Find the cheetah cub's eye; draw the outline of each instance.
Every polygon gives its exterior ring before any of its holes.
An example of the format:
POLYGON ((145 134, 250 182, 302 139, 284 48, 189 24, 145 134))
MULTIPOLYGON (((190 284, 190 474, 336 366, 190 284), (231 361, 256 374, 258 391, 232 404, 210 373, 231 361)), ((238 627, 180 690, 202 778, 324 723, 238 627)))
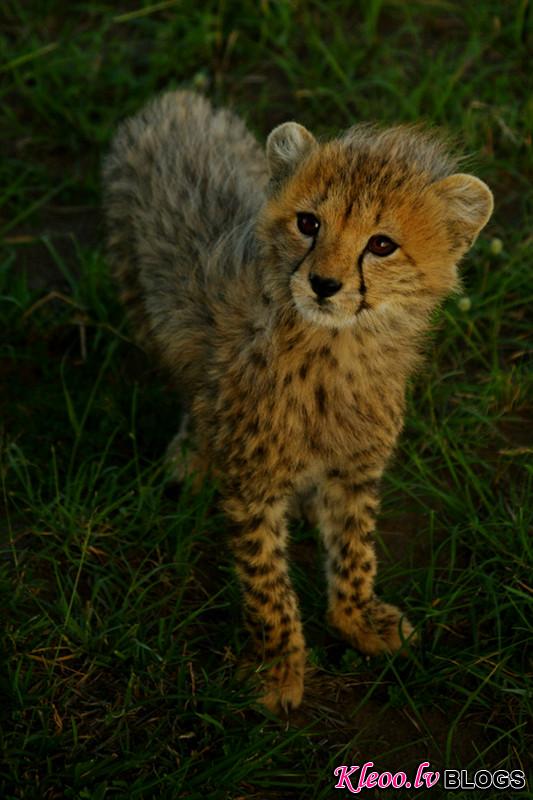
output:
POLYGON ((297 214, 297 223, 299 231, 304 235, 308 237, 315 237, 317 234, 320 227, 320 223, 316 216, 310 213, 301 212, 297 214))
POLYGON ((391 254, 399 247, 396 243, 388 237, 380 234, 370 237, 366 248, 372 253, 377 256, 383 257, 391 254))

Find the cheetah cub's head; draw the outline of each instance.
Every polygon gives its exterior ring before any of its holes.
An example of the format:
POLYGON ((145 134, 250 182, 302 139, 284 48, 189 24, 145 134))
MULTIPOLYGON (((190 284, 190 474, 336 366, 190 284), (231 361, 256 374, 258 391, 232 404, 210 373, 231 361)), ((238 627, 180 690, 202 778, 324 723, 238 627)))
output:
POLYGON ((456 173, 457 164, 438 139, 416 127, 402 126, 383 131, 367 125, 356 126, 334 141, 319 143, 303 126, 290 121, 274 129, 267 140, 267 154, 271 175, 269 195, 258 220, 258 235, 273 268, 269 278, 279 298, 295 307, 303 317, 315 325, 337 327, 373 322, 381 326, 393 317, 425 315, 458 285, 457 264, 492 215, 493 197, 486 184, 471 175, 456 173))

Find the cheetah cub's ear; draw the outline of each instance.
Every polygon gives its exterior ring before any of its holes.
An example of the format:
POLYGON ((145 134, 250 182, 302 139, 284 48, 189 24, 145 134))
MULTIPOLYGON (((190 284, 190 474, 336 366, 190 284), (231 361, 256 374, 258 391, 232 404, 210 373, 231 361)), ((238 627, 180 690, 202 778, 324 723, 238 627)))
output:
POLYGON ((443 207, 443 215, 446 220, 446 227, 449 235, 451 249, 461 255, 472 246, 479 233, 489 220, 494 206, 492 193, 485 183, 473 176, 467 174, 459 173, 446 177, 433 184, 432 188, 443 207))
POLYGON ((275 128, 268 137, 266 147, 267 158, 273 182, 278 183, 284 180, 292 174, 303 159, 316 145, 316 139, 304 126, 294 122, 286 122, 275 128))

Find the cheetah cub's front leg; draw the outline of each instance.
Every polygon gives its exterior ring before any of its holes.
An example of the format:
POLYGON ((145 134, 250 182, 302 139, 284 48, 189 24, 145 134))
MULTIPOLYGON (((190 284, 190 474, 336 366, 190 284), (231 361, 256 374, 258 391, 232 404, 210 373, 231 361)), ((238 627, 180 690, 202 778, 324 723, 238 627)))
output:
POLYGON ((297 599, 289 578, 286 548, 288 535, 286 519, 287 503, 283 501, 263 506, 232 498, 225 503, 226 512, 233 522, 234 531, 232 541, 232 547, 243 594, 246 626, 251 633, 257 654, 267 666, 262 676, 265 688, 261 701, 267 708, 275 713, 281 709, 287 711, 298 706, 302 701, 305 660, 305 646, 297 599))
POLYGON ((321 486, 317 510, 320 528, 327 552, 327 566, 329 601, 328 617, 330 623, 355 647, 365 654, 374 655, 385 652, 391 653, 401 649, 407 639, 414 640, 413 627, 399 609, 380 600, 374 595, 374 582, 377 566, 373 537, 378 506, 377 481, 360 479, 357 474, 334 470, 321 486))

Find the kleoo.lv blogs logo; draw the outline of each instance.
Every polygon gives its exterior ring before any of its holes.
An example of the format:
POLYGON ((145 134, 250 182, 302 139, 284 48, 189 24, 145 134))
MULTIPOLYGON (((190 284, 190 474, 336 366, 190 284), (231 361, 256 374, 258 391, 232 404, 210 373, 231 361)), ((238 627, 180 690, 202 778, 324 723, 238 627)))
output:
POLYGON ((358 794, 364 789, 378 788, 383 789, 391 788, 396 789, 406 788, 429 789, 439 785, 446 790, 489 789, 503 790, 507 789, 520 790, 526 787, 525 773, 520 770, 497 770, 493 771, 482 769, 472 772, 465 770, 449 769, 440 771, 430 771, 430 762, 421 762, 417 768, 416 773, 410 776, 404 771, 393 772, 387 771, 379 772, 374 769, 374 762, 369 761, 362 765, 339 765, 333 771, 337 782, 334 788, 346 790, 353 794, 358 794))

